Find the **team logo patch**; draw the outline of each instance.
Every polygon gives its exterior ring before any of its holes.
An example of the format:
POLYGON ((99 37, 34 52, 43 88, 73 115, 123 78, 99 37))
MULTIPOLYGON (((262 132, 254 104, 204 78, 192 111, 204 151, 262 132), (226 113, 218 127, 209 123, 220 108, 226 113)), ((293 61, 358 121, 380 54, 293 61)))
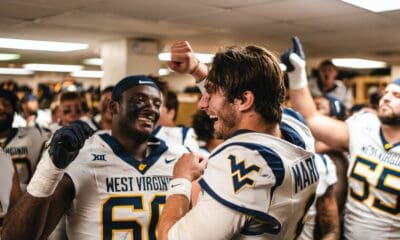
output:
POLYGON ((237 161, 236 156, 230 154, 228 158, 230 161, 232 176, 233 185, 235 193, 237 193, 242 189, 245 187, 250 187, 254 186, 255 182, 254 180, 249 177, 249 175, 253 172, 259 172, 261 168, 258 166, 253 164, 248 166, 245 165, 245 161, 237 161))
POLYGON ((93 157, 92 161, 106 161, 105 156, 105 154, 93 154, 92 153, 93 157))

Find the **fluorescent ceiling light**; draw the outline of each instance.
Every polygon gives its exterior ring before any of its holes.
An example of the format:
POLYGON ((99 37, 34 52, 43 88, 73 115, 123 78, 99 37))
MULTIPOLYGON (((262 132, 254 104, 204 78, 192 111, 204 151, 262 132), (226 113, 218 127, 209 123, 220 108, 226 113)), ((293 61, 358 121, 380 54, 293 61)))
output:
MULTIPOLYGON (((206 63, 211 63, 215 55, 214 54, 196 53, 195 54, 196 58, 202 62, 208 64, 206 63)), ((171 56, 170 52, 166 52, 168 53, 160 53, 158 56, 159 60, 164 61, 169 61, 171 60, 171 56)))
POLYGON ((387 66, 386 62, 370 60, 355 58, 335 58, 331 60, 334 64, 335 65, 341 67, 353 68, 362 69, 367 69, 382 68, 387 66))
POLYGON ((15 60, 20 58, 20 54, 8 53, 0 53, 0 61, 8 61, 15 60))
POLYGON ((33 72, 29 70, 22 68, 0 68, 0 74, 7 75, 28 75, 33 74, 33 72))
POLYGON ((104 61, 100 58, 87 58, 89 59, 84 59, 83 62, 84 64, 89 65, 101 66, 103 62, 104 61))
POLYGON ((170 71, 169 69, 165 68, 160 68, 158 72, 159 76, 164 76, 169 75, 170 71))
POLYGON ((341 0, 343 1, 350 4, 354 5, 358 7, 366 9, 373 12, 382 12, 396 10, 400 9, 400 1, 398 0, 341 0))
POLYGON ((78 50, 87 49, 88 45, 87 44, 77 43, 57 42, 53 41, 42 41, 32 40, 16 39, 4 38, 0 38, 0 48, 22 49, 33 50, 49 51, 62 52, 74 51, 78 50))
POLYGON ((81 70, 83 67, 80 65, 69 65, 49 64, 25 64, 22 66, 26 69, 35 71, 39 71, 58 72, 73 72, 81 70))
POLYGON ((104 72, 102 71, 93 71, 87 70, 84 70, 80 71, 74 72, 70 75, 74 77, 89 78, 102 78, 104 74, 104 72))

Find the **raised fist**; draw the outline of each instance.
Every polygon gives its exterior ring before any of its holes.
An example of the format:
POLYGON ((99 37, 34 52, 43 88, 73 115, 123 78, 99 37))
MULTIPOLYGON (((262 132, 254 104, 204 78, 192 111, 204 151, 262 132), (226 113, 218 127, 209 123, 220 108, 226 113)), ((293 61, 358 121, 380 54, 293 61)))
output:
POLYGON ((49 154, 54 164, 57 168, 64 169, 75 159, 87 138, 91 136, 95 131, 86 123, 82 121, 78 120, 71 123, 71 124, 60 129, 55 132, 49 145, 49 154))
POLYGON ((181 73, 193 73, 196 68, 200 62, 196 59, 195 54, 192 49, 190 45, 187 41, 176 41, 171 47, 171 60, 169 63, 169 67, 176 72, 181 73))
POLYGON ((305 59, 305 55, 301 44, 299 38, 295 37, 292 38, 293 48, 290 48, 281 55, 281 61, 285 64, 287 68, 287 72, 289 80, 289 89, 299 89, 303 88, 307 86, 307 75, 305 66, 306 64, 305 59))
POLYGON ((293 47, 288 49, 283 53, 281 54, 280 58, 282 63, 286 65, 287 69, 286 71, 289 72, 291 72, 295 70, 295 68, 292 63, 290 57, 291 54, 296 54, 297 56, 303 60, 305 60, 305 55, 300 41, 298 37, 297 36, 293 36, 295 37, 292 37, 293 47))

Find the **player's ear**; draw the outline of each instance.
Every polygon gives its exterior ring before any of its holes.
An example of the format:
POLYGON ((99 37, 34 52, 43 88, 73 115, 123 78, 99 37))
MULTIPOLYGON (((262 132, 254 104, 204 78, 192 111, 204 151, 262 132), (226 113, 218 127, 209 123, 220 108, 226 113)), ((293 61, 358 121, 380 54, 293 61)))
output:
POLYGON ((244 91, 240 97, 240 98, 235 99, 235 104, 239 105, 238 106, 238 110, 243 111, 249 110, 249 109, 253 107, 255 99, 253 92, 249 91, 244 91))
POLYGON ((115 115, 113 114, 118 114, 119 110, 119 102, 117 101, 113 101, 113 100, 109 102, 110 106, 110 109, 112 114, 115 115))

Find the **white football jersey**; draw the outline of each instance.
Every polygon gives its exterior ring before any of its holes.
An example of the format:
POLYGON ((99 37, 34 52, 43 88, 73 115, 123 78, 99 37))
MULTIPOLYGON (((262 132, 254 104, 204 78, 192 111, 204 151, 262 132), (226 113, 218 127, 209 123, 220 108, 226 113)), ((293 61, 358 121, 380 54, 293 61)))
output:
POLYGON ((11 157, 7 154, 1 149, 0 150, 0 228, 1 226, 2 218, 7 212, 10 202, 10 196, 12 188, 12 180, 14 172, 14 169, 12 163, 11 157))
MULTIPOLYGON (((281 130, 285 140, 269 135, 245 130, 241 130, 216 148, 210 155, 207 168, 203 177, 199 182, 203 190, 222 205, 252 217, 241 228, 240 232, 232 233, 234 239, 292 239, 300 235, 306 213, 314 201, 319 175, 313 158, 314 146, 314 140, 309 130, 305 125, 289 115, 285 114, 281 124, 281 130)), ((216 237, 212 239, 220 239, 216 237)))
POLYGON ((42 149, 45 143, 48 139, 50 135, 50 131, 46 129, 37 127, 27 127, 25 128, 13 128, 11 133, 4 143, 3 149, 6 153, 10 155, 12 159, 20 181, 21 190, 25 191, 26 187, 34 172, 41 155, 42 149))
MULTIPOLYGON (((315 154, 315 161, 320 178, 317 188, 316 194, 316 198, 323 196, 326 192, 329 187, 333 185, 337 182, 336 168, 333 162, 328 155, 324 154, 315 154)), ((306 221, 304 225, 303 231, 298 239, 305 240, 310 240, 314 239, 314 229, 316 225, 316 216, 317 214, 316 203, 315 201, 309 210, 307 214, 306 221)))
POLYGON ((345 208, 345 237, 348 239, 400 239, 400 143, 392 145, 385 140, 381 130, 381 125, 380 121, 376 115, 369 113, 362 112, 354 115, 346 121, 348 126, 350 139, 349 144, 348 192, 345 208))
POLYGON ((199 146, 197 140, 196 141, 197 138, 193 128, 181 127, 172 127, 158 126, 154 131, 152 135, 159 139, 160 139, 168 143, 172 143, 178 145, 183 145, 188 148, 189 151, 194 152, 199 152, 199 146))
POLYGON ((174 163, 183 153, 188 152, 183 146, 166 145, 164 141, 154 138, 150 138, 149 145, 150 152, 147 158, 141 161, 133 159, 114 138, 105 131, 100 131, 87 140, 77 157, 66 170, 66 174, 72 179, 75 189, 75 197, 71 208, 67 213, 67 234, 70 239, 96 240, 101 239, 155 239, 156 226, 162 209, 165 203, 168 184, 172 176, 174 163))

